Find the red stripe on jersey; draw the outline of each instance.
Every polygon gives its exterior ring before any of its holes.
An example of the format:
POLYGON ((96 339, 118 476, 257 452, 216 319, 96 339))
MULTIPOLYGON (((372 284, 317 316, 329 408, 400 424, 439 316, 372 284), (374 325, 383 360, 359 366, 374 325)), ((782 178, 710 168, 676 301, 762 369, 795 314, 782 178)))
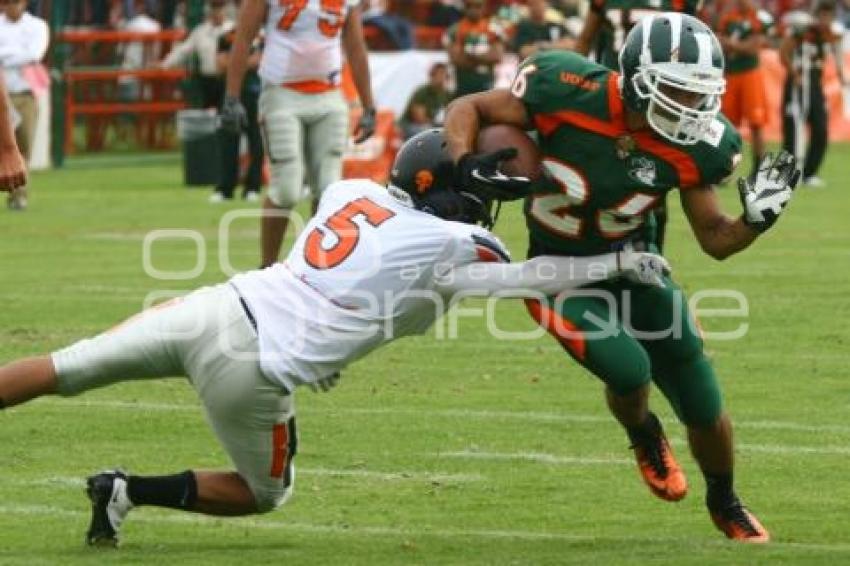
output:
POLYGON ((692 157, 686 152, 676 148, 667 143, 655 138, 652 133, 646 131, 634 132, 634 137, 637 143, 637 147, 662 159, 669 163, 677 172, 679 179, 679 188, 691 188, 697 186, 700 181, 700 175, 698 167, 692 157))
POLYGON ((580 361, 584 361, 586 354, 586 341, 580 330, 571 322, 537 300, 533 299, 526 299, 525 304, 529 313, 536 322, 554 336, 559 343, 580 361))
POLYGON ((577 111, 561 111, 553 113, 536 115, 534 119, 536 128, 545 136, 548 136, 563 124, 567 124, 605 136, 614 138, 625 132, 615 124, 577 111))
POLYGON ((619 88, 619 74, 612 71, 609 75, 608 86, 608 100, 610 120, 621 127, 624 131, 626 128, 624 119, 623 102, 619 88))
POLYGON ((563 111, 545 114, 539 114, 534 117, 536 127, 544 136, 548 136, 564 123, 569 125, 611 138, 616 138, 628 133, 636 140, 638 148, 666 161, 676 170, 679 177, 680 188, 696 187, 700 180, 699 170, 691 155, 655 137, 651 130, 629 131, 625 123, 624 107, 618 84, 619 74, 611 72, 608 81, 608 99, 610 119, 606 121, 577 111, 563 111))
POLYGON ((274 478, 278 478, 282 477, 284 471, 287 463, 288 435, 288 430, 285 423, 278 423, 273 426, 273 436, 272 441, 273 445, 272 460, 270 476, 274 478))
POLYGON ((539 114, 534 117, 536 127, 546 137, 563 124, 567 124, 608 137, 617 137, 627 132, 624 117, 622 99, 619 92, 618 81, 619 74, 611 72, 609 75, 606 87, 607 92, 610 118, 606 120, 594 117, 580 111, 563 111, 545 114, 539 114))

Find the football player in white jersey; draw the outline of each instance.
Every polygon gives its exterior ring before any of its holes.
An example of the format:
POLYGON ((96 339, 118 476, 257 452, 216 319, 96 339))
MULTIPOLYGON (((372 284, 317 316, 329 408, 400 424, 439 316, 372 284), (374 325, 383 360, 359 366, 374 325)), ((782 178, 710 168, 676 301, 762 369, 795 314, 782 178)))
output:
POLYGON ((540 257, 513 265, 499 239, 474 222, 490 222, 489 210, 475 194, 452 188, 453 166, 440 130, 431 130, 411 138, 397 155, 388 189, 366 180, 342 181, 328 188, 313 219, 305 227, 286 261, 265 269, 241 274, 218 286, 204 288, 143 313, 102 334, 47 355, 19 360, 0 368, 0 407, 10 407, 49 393, 68 396, 124 380, 186 375, 198 394, 212 428, 236 467, 230 472, 190 470, 166 476, 144 477, 106 470, 86 480, 93 513, 86 542, 97 545, 116 545, 121 522, 133 506, 149 505, 227 516, 269 512, 290 496, 295 478, 292 460, 296 452, 295 414, 292 391, 301 384, 324 389, 334 384, 345 366, 395 338, 424 333, 457 297, 467 295, 551 296, 599 279, 622 276, 651 285, 663 285, 661 277, 668 269, 661 257, 629 251, 584 258, 540 257))
POLYGON ((375 128, 375 110, 370 83, 367 53, 360 17, 360 0, 243 0, 228 68, 225 98, 221 116, 223 127, 238 132, 246 114, 238 99, 251 43, 264 24, 265 44, 259 68, 263 86, 259 101, 259 116, 271 165, 271 183, 263 204, 261 227, 261 268, 277 262, 288 223, 288 214, 300 199, 305 175, 314 197, 314 206, 324 189, 341 178, 343 155, 348 136, 349 110, 340 88, 343 50, 363 109, 354 140, 359 143, 371 136, 375 128))

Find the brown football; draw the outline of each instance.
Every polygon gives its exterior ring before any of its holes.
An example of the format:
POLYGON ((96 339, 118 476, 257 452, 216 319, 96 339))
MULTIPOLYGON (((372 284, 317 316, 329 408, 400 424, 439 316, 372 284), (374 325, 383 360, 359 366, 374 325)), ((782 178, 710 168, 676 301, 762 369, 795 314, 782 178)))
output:
POLYGON ((505 148, 512 147, 517 149, 518 153, 516 158, 502 162, 501 169, 505 174, 512 176, 524 176, 534 181, 538 179, 542 173, 541 155, 539 149, 532 139, 521 129, 514 126, 498 124, 485 127, 478 134, 476 149, 476 153, 489 153, 505 148))

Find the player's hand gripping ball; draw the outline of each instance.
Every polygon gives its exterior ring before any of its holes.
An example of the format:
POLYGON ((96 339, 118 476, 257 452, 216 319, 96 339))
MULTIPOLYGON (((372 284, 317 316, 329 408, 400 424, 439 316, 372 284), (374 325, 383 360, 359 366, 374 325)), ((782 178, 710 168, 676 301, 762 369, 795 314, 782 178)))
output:
POLYGON ((481 130, 476 141, 476 152, 463 155, 457 164, 457 182, 461 188, 473 189, 488 199, 505 200, 514 200, 525 197, 530 191, 532 183, 541 176, 542 170, 538 149, 534 143, 521 129, 507 125, 492 125, 481 130))

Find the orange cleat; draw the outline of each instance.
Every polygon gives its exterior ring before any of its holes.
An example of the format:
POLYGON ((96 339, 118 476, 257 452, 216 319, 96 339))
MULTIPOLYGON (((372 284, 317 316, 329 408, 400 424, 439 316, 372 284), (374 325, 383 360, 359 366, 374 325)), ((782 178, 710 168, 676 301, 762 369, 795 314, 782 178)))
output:
POLYGON ((654 495, 667 501, 679 501, 686 496, 688 488, 685 475, 675 458, 660 423, 655 415, 650 413, 652 421, 653 434, 635 442, 631 447, 634 451, 641 476, 654 495))
POLYGON ((767 543, 770 539, 769 533, 752 513, 736 498, 734 503, 719 511, 710 511, 712 520, 717 528, 725 534, 727 538, 746 543, 767 543))

